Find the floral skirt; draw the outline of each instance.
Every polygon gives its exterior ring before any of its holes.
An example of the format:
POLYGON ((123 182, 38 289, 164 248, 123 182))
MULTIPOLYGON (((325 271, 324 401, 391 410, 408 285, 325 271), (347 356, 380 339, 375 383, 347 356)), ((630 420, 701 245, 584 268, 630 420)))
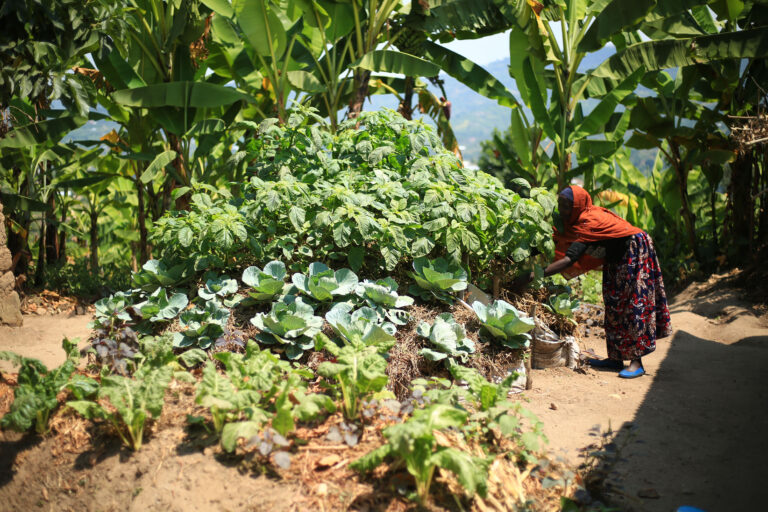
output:
POLYGON ((639 358, 655 350, 657 338, 663 338, 671 334, 670 316, 659 262, 650 236, 643 232, 633 236, 628 243, 628 248, 621 262, 615 263, 606 263, 603 267, 603 295, 605 307, 605 317, 604 326, 606 335, 608 358, 616 360, 631 360, 639 358))

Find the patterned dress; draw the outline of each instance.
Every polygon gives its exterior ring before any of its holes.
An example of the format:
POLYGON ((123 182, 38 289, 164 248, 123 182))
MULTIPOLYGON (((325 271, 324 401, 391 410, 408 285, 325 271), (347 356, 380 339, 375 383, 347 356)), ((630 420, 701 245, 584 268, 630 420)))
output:
POLYGON ((656 339, 671 335, 671 322, 659 262, 650 236, 643 232, 631 236, 624 257, 618 262, 606 262, 603 267, 603 295, 605 306, 605 317, 604 326, 606 335, 608 358, 616 360, 630 360, 637 359, 655 350, 656 346, 656 339))

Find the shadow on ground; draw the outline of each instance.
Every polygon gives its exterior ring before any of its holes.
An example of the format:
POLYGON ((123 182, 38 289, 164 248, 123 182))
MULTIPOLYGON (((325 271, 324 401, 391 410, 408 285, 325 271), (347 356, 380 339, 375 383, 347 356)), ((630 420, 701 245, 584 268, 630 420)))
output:
POLYGON ((601 498, 621 510, 636 511, 673 511, 682 505, 694 506, 710 512, 720 511, 763 510, 767 508, 765 490, 768 480, 768 346, 768 336, 756 336, 728 345, 695 336, 684 330, 676 331, 667 356, 653 377, 654 381, 633 421, 623 424, 608 440, 617 450, 617 455, 606 459, 593 470, 591 476, 605 475, 601 498))

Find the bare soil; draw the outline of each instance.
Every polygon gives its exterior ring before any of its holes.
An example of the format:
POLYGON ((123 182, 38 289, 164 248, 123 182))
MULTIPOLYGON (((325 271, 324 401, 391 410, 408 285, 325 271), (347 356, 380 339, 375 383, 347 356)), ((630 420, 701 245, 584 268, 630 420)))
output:
MULTIPOLYGON (((768 437, 768 386, 766 379, 768 364, 768 318, 765 305, 743 300, 750 290, 737 286, 739 274, 734 272, 691 285, 675 297, 670 306, 674 332, 670 337, 658 341, 656 351, 643 359, 647 375, 636 379, 620 379, 615 372, 587 369, 582 373, 562 368, 534 371, 534 388, 522 397, 543 422, 552 450, 569 460, 579 460, 581 451, 600 440, 596 433, 610 431, 608 453, 595 472, 605 478, 604 499, 624 510, 651 511, 673 511, 682 505, 695 506, 709 512, 759 509, 764 499, 763 486, 768 478, 768 437)), ((602 357, 606 355, 604 339, 594 333, 581 344, 602 357)))
MULTIPOLYGON (((757 304, 737 272, 691 285, 671 302, 674 335, 658 342, 657 350, 643 360, 648 375, 634 380, 620 380, 614 372, 560 368, 534 371, 534 389, 518 396, 543 420, 551 451, 572 465, 584 460, 580 454, 601 451, 585 469, 584 479, 594 484, 592 497, 629 511, 674 511, 680 505, 693 505, 709 512, 756 509, 762 501, 762 486, 768 477, 768 437, 768 386, 763 379, 768 361, 768 315, 764 304, 757 304)), ((404 501, 377 491, 393 484, 382 476, 358 482, 345 467, 355 454, 316 446, 314 458, 298 459, 293 476, 260 473, 236 458, 223 457, 201 433, 188 430, 185 415, 195 413, 190 389, 180 385, 169 391, 169 402, 150 439, 136 455, 126 451, 114 438, 67 413, 59 413, 53 420, 54 435, 43 440, 0 431, 0 510, 266 510, 405 509, 404 501), (332 467, 318 465, 323 456, 332 467)), ((87 338, 87 316, 27 316, 22 328, 0 328, 0 350, 11 350, 43 359, 51 367, 64 360, 60 345, 62 336, 87 338)), ((605 349, 600 328, 591 328, 581 345, 604 357, 605 349)), ((12 389, 0 379, 0 414, 7 405, 12 389)))
MULTIPOLYGON (((71 339, 78 338, 85 344, 91 331, 87 326, 91 319, 91 315, 78 315, 73 312, 51 315, 23 314, 23 325, 18 327, 0 326, 0 351, 11 351, 27 357, 33 357, 39 359, 49 368, 57 366, 65 360, 65 355, 62 349, 62 338, 67 337, 71 339)), ((6 361, 0 361, 0 372, 12 372, 13 366, 6 361)))

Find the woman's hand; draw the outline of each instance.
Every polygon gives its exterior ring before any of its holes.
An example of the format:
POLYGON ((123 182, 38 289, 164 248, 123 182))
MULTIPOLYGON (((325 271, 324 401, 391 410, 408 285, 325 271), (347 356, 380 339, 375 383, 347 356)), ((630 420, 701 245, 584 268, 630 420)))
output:
POLYGON ((527 287, 530 282, 534 279, 534 272, 525 273, 517 277, 511 284, 511 290, 516 293, 519 293, 527 287))

